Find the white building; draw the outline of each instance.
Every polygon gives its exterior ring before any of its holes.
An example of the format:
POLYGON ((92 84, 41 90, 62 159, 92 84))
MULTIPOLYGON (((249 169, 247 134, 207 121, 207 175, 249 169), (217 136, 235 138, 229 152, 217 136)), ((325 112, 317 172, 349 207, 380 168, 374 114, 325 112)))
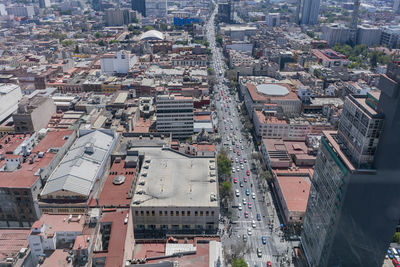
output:
POLYGON ((21 89, 18 85, 12 84, 0 84, 0 121, 1 122, 11 115, 14 112, 18 109, 18 103, 19 101, 22 97, 21 89))
POLYGON ((343 25, 339 24, 330 24, 328 25, 324 25, 322 28, 322 39, 326 41, 327 41, 331 48, 337 44, 344 44, 349 40, 350 36, 350 32, 349 28, 343 25))
POLYGON ((156 104, 156 117, 157 115, 156 127, 158 132, 172 133, 173 137, 188 137, 192 135, 194 130, 193 98, 179 95, 161 95, 157 97, 156 104))
POLYGON ((280 26, 280 13, 268 13, 266 17, 266 23, 268 26, 273 27, 280 26))
POLYGON ((114 54, 105 54, 101 57, 100 61, 101 65, 101 69, 102 73, 111 74, 127 74, 136 62, 138 58, 134 55, 132 55, 128 52, 122 51, 114 54))
POLYGON ((146 13, 146 17, 159 18, 165 18, 167 14, 167 0, 146 0, 145 3, 146 13))
POLYGON ((19 17, 33 17, 35 14, 34 7, 32 6, 11 6, 13 7, 8 7, 6 8, 8 15, 13 15, 19 17))

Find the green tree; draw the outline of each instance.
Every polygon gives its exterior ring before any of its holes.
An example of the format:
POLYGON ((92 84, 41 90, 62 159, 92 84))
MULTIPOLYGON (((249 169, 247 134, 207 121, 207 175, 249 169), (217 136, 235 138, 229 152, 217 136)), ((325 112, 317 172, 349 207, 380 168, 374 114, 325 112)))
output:
POLYGON ((76 43, 72 40, 64 40, 60 43, 63 44, 61 45, 65 47, 70 46, 76 43))
POLYGON ((217 34, 216 37, 216 42, 221 46, 222 46, 223 40, 222 36, 219 34, 217 34))
POLYGON ((242 258, 238 259, 234 259, 233 262, 233 267, 248 267, 248 266, 244 259, 242 258))
POLYGON ((225 151, 220 151, 220 152, 217 158, 218 175, 220 180, 226 180, 231 174, 232 163, 231 162, 227 156, 225 151))
POLYGON ((220 193, 221 199, 227 199, 225 198, 231 199, 232 197, 232 193, 231 188, 232 190, 232 184, 228 181, 223 181, 220 185, 219 189, 220 193))
POLYGON ((213 68, 209 67, 208 66, 207 71, 208 75, 215 75, 215 72, 213 68))
POLYGON ((112 40, 108 43, 110 44, 119 43, 121 42, 118 40, 114 40, 116 39, 112 40))
POLYGON ((133 18, 132 21, 132 23, 138 23, 139 22, 137 18, 133 18))
POLYGON ((306 31, 306 33, 309 37, 314 38, 315 37, 315 33, 311 31, 306 31))
POLYGON ((400 244, 400 232, 395 232, 394 236, 393 237, 393 242, 395 242, 399 244, 400 244))
POLYGON ((106 42, 104 40, 100 40, 98 43, 99 46, 106 46, 106 42))
POLYGON ((77 44, 75 47, 74 53, 79 54, 79 47, 77 44))
POLYGON ((378 59, 378 54, 374 51, 372 54, 371 59, 370 57, 370 62, 371 68, 375 68, 377 67, 378 59))
POLYGON ((98 38, 102 37, 101 33, 97 32, 94 34, 94 37, 98 39, 98 38))
POLYGON ((145 33, 147 31, 154 30, 154 27, 147 25, 149 26, 145 26, 144 29, 145 33))

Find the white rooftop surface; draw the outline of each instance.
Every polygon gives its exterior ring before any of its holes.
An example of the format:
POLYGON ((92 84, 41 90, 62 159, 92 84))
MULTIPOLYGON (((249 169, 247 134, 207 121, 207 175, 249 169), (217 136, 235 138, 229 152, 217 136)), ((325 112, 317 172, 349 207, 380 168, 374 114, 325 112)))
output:
POLYGON ((17 110, 18 106, 18 102, 22 97, 21 89, 18 85, 10 84, 0 84, 0 122, 4 120, 14 112, 17 110))
POLYGON ((141 35, 140 40, 155 39, 159 40, 163 40, 164 38, 164 34, 156 30, 151 30, 146 32, 141 35))
POLYGON ((146 147, 139 150, 145 153, 145 160, 140 173, 137 187, 132 202, 132 207, 178 207, 180 206, 185 207, 189 206, 194 207, 214 207, 218 206, 218 201, 211 201, 211 194, 217 194, 217 182, 210 182, 210 178, 216 180, 217 176, 210 176, 211 171, 215 174, 215 158, 191 158, 176 152, 159 148, 146 147), (150 158, 150 163, 146 162, 150 158), (214 170, 211 170, 210 165, 211 165, 214 170), (142 195, 137 193, 142 191, 142 195), (141 184, 144 180, 144 185, 141 184))
POLYGON ((195 251, 198 249, 192 244, 182 244, 168 243, 166 244, 166 248, 165 255, 168 256, 172 255, 176 253, 186 252, 195 251))
POLYGON ((91 190, 100 169, 103 164, 112 145, 114 137, 100 131, 93 131, 76 139, 75 141, 57 167, 50 176, 41 194, 42 196, 54 193, 62 190, 70 192, 77 195, 89 196, 91 190), (87 144, 93 144, 93 153, 85 153, 87 144))
POLYGON ((279 85, 275 84, 261 84, 256 86, 258 92, 268 95, 273 96, 283 96, 288 94, 289 92, 289 90, 284 86, 279 85))

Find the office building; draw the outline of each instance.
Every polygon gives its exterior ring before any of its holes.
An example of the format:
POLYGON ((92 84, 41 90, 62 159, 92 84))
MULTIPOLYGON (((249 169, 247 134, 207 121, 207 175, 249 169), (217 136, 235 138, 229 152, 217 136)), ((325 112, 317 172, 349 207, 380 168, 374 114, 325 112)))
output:
POLYGON ((105 54, 100 58, 101 70, 102 73, 109 74, 127 74, 136 62, 138 58, 134 55, 129 53, 129 52, 122 51, 120 52, 105 54))
POLYGON ((268 13, 266 16, 266 24, 271 27, 275 27, 280 26, 280 13, 268 13))
POLYGON ((380 44, 385 46, 389 48, 399 48, 400 46, 400 37, 399 39, 400 33, 400 26, 394 25, 388 25, 390 26, 385 26, 381 27, 381 33, 380 44))
POLYGON ((133 18, 134 18, 133 13, 131 13, 129 9, 108 9, 107 11, 106 9, 104 16, 104 20, 107 26, 118 26, 127 25, 132 22, 133 18))
POLYGON ((400 67, 397 62, 388 64, 387 74, 380 77, 379 86, 382 92, 372 91, 365 96, 350 96, 346 99, 338 131, 324 132, 321 145, 316 162, 314 175, 310 193, 301 241, 307 259, 310 266, 381 266, 384 259, 387 249, 399 220, 399 214, 393 203, 399 203, 400 199, 398 192, 398 179, 400 158, 399 153, 392 153, 400 149, 400 141, 398 137, 400 126, 397 122, 400 115, 400 98, 399 94, 400 86, 400 67))
POLYGON ((326 41, 329 45, 331 47, 335 46, 337 44, 344 44, 349 40, 350 36, 350 32, 349 28, 341 24, 327 24, 329 25, 324 25, 322 28, 322 39, 326 41))
POLYGON ((39 0, 39 7, 42 8, 48 8, 52 5, 51 4, 50 0, 39 0))
POLYGON ((92 0, 92 6, 93 10, 98 11, 103 11, 103 5, 102 0, 92 0))
POLYGON ((381 29, 378 29, 380 28, 369 25, 359 25, 357 31, 357 44, 364 44, 368 46, 374 46, 379 44, 380 43, 381 35, 381 29))
POLYGON ((28 17, 32 18, 35 14, 34 7, 32 6, 12 6, 6 8, 8 15, 13 15, 19 17, 28 17))
POLYGON ((0 228, 9 228, 30 227, 41 215, 38 204, 38 195, 42 187, 42 183, 47 177, 53 171, 57 161, 57 156, 65 152, 69 147, 75 137, 75 133, 71 130, 62 130, 55 132, 47 132, 40 141, 37 134, 30 135, 26 134, 7 135, 0 139, 0 156, 3 160, 0 163, 0 197, 1 201, 0 218, 0 228))
POLYGON ((400 9, 400 0, 394 0, 393 8, 393 12, 398 13, 400 9))
POLYGON ((353 11, 350 26, 350 43, 354 45, 357 44, 357 32, 358 20, 358 16, 360 4, 360 0, 354 0, 353 11))
POLYGON ((167 13, 167 0, 145 0, 145 6, 146 12, 145 10, 146 17, 162 19, 166 17, 167 13))
POLYGON ((143 17, 146 17, 146 0, 131 0, 131 9, 136 11, 140 13, 143 17))
POLYGON ((218 6, 218 20, 223 23, 227 23, 228 24, 232 22, 233 11, 231 2, 226 2, 228 3, 219 3, 218 6))
POLYGON ((194 130, 193 125, 194 121, 193 102, 193 98, 180 95, 161 95, 157 96, 156 103, 156 127, 158 132, 165 133, 171 133, 174 138, 183 138, 188 137, 192 135, 194 130))
POLYGON ((0 103, 2 103, 0 106, 0 122, 4 121, 4 120, 17 110, 19 101, 22 97, 21 89, 18 85, 12 84, 0 84, 0 103))
POLYGON ((31 133, 39 131, 41 129, 46 127, 51 117, 56 111, 56 106, 52 98, 46 97, 41 97, 37 96, 32 98, 22 98, 19 104, 16 112, 12 115, 14 123, 15 131, 17 133, 31 133))
POLYGON ((316 24, 318 23, 318 19, 320 4, 320 0, 298 0, 297 5, 296 15, 296 19, 298 24, 307 24, 305 25, 312 24, 316 24))

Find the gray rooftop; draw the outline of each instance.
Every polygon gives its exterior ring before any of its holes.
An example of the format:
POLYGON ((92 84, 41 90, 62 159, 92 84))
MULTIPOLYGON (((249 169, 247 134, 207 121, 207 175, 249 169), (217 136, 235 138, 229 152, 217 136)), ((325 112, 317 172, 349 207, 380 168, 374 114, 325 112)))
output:
POLYGON ((211 194, 217 195, 217 181, 210 182, 210 178, 216 180, 215 171, 215 158, 191 158, 174 151, 158 148, 142 148, 139 150, 145 154, 145 160, 139 178, 138 184, 133 199, 133 207, 147 207, 152 206, 163 207, 178 206, 211 207, 218 206, 218 201, 211 201, 211 194))
POLYGON ((50 176, 41 194, 43 196, 49 195, 61 191, 67 191, 74 195, 84 196, 88 197, 95 181, 99 176, 105 161, 112 148, 114 137, 113 135, 99 130, 94 131, 90 131, 84 135, 81 134, 70 148, 57 167, 50 176))

